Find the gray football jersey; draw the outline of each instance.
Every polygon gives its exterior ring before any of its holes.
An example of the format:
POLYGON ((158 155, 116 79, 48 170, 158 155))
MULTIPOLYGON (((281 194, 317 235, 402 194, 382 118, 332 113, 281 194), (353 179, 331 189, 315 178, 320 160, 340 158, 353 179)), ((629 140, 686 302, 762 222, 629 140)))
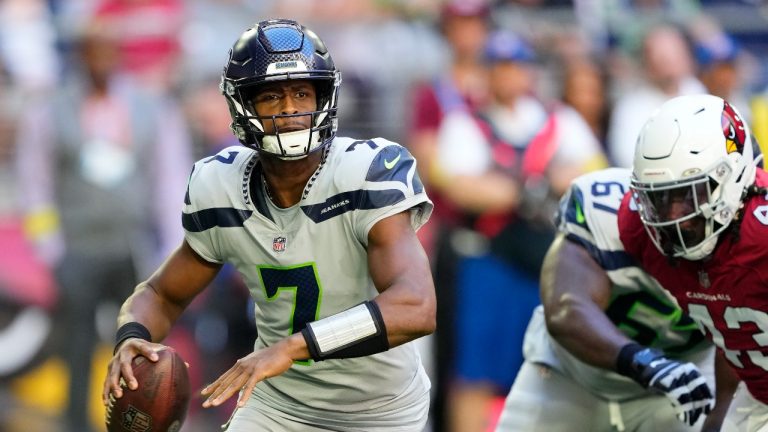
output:
MULTIPOLYGON (((619 237, 617 221, 617 212, 623 197, 629 189, 630 170, 621 168, 612 168, 586 174, 574 180, 568 193, 562 198, 556 223, 560 231, 571 241, 581 245, 606 272, 612 283, 611 299, 605 313, 616 326, 629 337, 641 344, 661 349, 670 356, 696 362, 701 358, 709 356, 701 354, 709 345, 692 320, 682 312, 672 297, 660 285, 657 281, 638 267, 625 251, 619 237)), ((594 392, 615 399, 626 399, 642 395, 645 391, 633 381, 615 373, 587 365, 574 357, 547 334, 545 329, 539 332, 537 337, 530 337, 536 330, 530 326, 527 343, 538 346, 528 346, 528 351, 543 354, 552 349, 556 354, 558 368, 594 392)))
MULTIPOLYGON (((416 161, 404 147, 384 139, 358 140, 337 137, 330 145, 326 159, 310 180, 299 203, 273 218, 261 183, 252 196, 249 186, 252 176, 257 183, 262 181, 258 153, 245 147, 229 147, 214 156, 197 162, 190 177, 183 216, 186 240, 199 255, 211 262, 233 264, 243 277, 255 302, 255 314, 258 333, 255 349, 268 346, 304 328, 307 323, 335 314, 378 295, 369 274, 366 251, 368 232, 378 220, 409 210, 415 230, 428 220, 433 207, 416 172, 416 161)), ((255 397, 275 410, 315 422, 344 417, 346 412, 378 419, 384 413, 396 413, 428 397, 429 385, 414 344, 408 343, 379 354, 349 359, 297 362, 285 373, 260 383, 254 393, 255 397)))

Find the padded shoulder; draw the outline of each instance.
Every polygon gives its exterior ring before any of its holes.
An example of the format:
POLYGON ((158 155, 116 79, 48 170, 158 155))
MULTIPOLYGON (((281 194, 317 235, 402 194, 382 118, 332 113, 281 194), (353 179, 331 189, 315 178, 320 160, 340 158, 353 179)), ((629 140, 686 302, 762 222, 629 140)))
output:
POLYGON ((409 191, 408 195, 419 194, 423 192, 423 186, 418 176, 415 172, 416 161, 407 149, 397 143, 381 138, 377 138, 366 140, 356 140, 349 138, 338 138, 335 143, 334 150, 330 156, 329 167, 334 173, 334 182, 340 190, 354 190, 365 189, 374 190, 394 187, 390 182, 399 182, 402 188, 409 191))
POLYGON ((334 141, 317 185, 311 192, 306 205, 301 208, 309 218, 318 223, 346 214, 351 214, 360 240, 366 243, 368 230, 376 221, 396 213, 412 209, 412 224, 416 230, 425 223, 431 213, 432 205, 425 193, 423 185, 418 175, 416 161, 407 149, 393 142, 380 138, 365 140, 358 140, 337 137, 334 141))
POLYGON ((570 190, 561 200, 557 223, 559 230, 567 235, 569 239, 583 245, 604 268, 611 269, 630 265, 623 254, 618 255, 614 252, 623 252, 623 246, 619 238, 617 215, 623 198, 629 189, 630 170, 621 168, 610 168, 589 173, 576 178, 571 184, 570 190))
POLYGON ((195 163, 191 174, 185 199, 185 203, 191 211, 217 207, 239 207, 238 203, 244 203, 247 198, 247 178, 257 159, 254 150, 239 146, 233 146, 224 149, 215 155, 204 158, 195 163))
POLYGON ((561 201, 557 222, 560 229, 567 232, 574 225, 590 231, 592 225, 605 223, 615 225, 615 217, 624 194, 629 190, 629 182, 630 174, 629 170, 621 168, 610 168, 589 173, 578 177, 572 181, 570 189, 561 201))

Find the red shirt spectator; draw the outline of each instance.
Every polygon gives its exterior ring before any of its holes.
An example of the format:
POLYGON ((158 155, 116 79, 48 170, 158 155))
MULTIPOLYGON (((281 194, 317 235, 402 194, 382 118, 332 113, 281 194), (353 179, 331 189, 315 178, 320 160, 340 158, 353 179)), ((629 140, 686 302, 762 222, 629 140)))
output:
POLYGON ((184 5, 182 0, 105 0, 95 11, 96 17, 105 20, 107 26, 118 36, 122 59, 122 69, 128 73, 139 78, 150 87, 157 89, 167 89, 173 76, 172 70, 180 53, 180 44, 177 36, 182 28, 184 5))

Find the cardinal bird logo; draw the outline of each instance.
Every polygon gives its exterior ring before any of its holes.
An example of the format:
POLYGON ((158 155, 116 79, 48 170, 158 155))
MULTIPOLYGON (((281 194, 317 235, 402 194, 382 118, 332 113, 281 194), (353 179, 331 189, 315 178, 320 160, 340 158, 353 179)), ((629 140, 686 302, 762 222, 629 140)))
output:
POLYGON ((737 152, 742 153, 744 145, 746 141, 746 130, 742 119, 735 111, 729 103, 725 102, 721 118, 721 123, 722 129, 726 142, 726 149, 727 153, 737 152))

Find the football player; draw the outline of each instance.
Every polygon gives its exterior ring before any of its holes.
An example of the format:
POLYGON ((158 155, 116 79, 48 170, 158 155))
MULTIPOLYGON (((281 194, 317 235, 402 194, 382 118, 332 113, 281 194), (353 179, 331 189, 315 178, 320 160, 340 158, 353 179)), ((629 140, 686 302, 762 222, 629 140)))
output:
POLYGON ((697 431, 712 403, 713 349, 691 319, 682 312, 667 292, 626 254, 620 242, 616 217, 621 200, 629 189, 630 170, 613 168, 583 175, 574 180, 568 193, 562 198, 557 218, 558 234, 545 257, 540 284, 542 305, 536 309, 527 329, 524 341, 525 361, 508 396, 497 428, 499 432, 540 430, 549 432, 670 431, 697 431), (640 354, 627 363, 622 356, 626 351, 640 354))
POLYGON ((217 406, 239 392, 237 407, 225 430, 232 432, 264 430, 297 431, 422 431, 427 419, 430 384, 412 340, 433 332, 435 325, 435 292, 427 259, 414 231, 427 221, 433 207, 418 178, 415 159, 400 145, 380 138, 365 140, 336 137, 338 92, 341 78, 324 43, 314 32, 291 20, 268 20, 246 30, 234 44, 221 80, 221 90, 229 105, 233 131, 242 143, 196 163, 190 177, 183 214, 185 241, 147 281, 139 285, 120 311, 116 349, 104 387, 105 404, 110 392, 119 398, 124 390, 117 384, 122 376, 132 390, 138 387, 130 367, 131 359, 140 354, 152 359, 169 329, 190 301, 210 282, 225 262, 233 264, 244 278, 255 301, 255 313, 258 335, 254 350, 203 390, 204 407, 217 406))
MULTIPOLYGON (((721 98, 709 95, 676 97, 663 105, 646 123, 639 137, 634 158, 631 185, 632 193, 624 197, 618 216, 621 240, 627 252, 665 287, 718 348, 743 383, 737 391, 737 401, 726 416, 726 424, 737 424, 740 430, 755 431, 768 429, 768 276, 765 265, 768 260, 768 175, 757 167, 760 158, 754 158, 753 141, 748 127, 736 109, 721 98)), ((624 353, 626 359, 637 359, 643 356, 641 351, 624 353)))

